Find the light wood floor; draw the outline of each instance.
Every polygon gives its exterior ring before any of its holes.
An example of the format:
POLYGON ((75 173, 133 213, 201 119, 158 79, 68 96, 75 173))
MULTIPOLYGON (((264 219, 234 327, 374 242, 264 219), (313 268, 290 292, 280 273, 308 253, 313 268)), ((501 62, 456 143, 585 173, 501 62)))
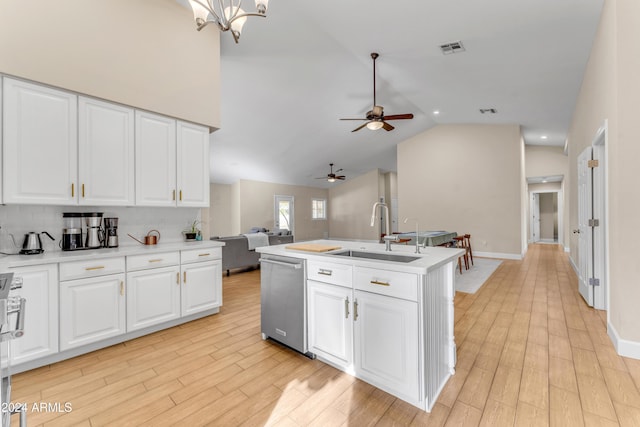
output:
POLYGON ((14 376, 14 402, 71 402, 73 410, 66 414, 48 412, 28 413, 29 426, 112 425, 210 425, 351 426, 369 425, 474 426, 551 425, 555 426, 640 425, 640 361, 617 356, 606 334, 606 313, 588 309, 577 292, 576 277, 561 249, 554 245, 532 245, 524 261, 505 261, 476 295, 456 294, 455 306, 458 353, 457 373, 448 383, 430 415, 318 361, 312 361, 274 343, 261 341, 259 330, 259 271, 240 273, 224 279, 224 306, 220 314, 63 362, 14 376))

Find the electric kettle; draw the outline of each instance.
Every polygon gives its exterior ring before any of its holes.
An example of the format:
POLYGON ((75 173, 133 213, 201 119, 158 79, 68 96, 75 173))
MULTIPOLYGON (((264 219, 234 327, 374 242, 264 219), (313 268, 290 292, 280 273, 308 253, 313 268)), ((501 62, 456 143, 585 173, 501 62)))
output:
POLYGON ((40 234, 46 234, 51 240, 55 240, 48 232, 44 231, 40 233, 32 232, 26 233, 24 239, 22 249, 19 253, 28 255, 35 254, 41 254, 44 250, 42 247, 42 242, 40 238, 40 234))

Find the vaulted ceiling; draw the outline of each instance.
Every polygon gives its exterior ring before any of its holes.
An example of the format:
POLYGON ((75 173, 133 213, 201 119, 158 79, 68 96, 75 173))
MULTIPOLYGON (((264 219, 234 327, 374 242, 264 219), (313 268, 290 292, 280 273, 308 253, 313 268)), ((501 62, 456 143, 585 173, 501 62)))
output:
MULTIPOLYGON (((342 169, 348 179, 371 170, 396 171, 396 144, 439 124, 477 123, 498 124, 520 124, 526 144, 564 145, 604 0, 397 0, 393 1, 339 0, 271 0, 267 18, 248 18, 238 45, 229 34, 221 34, 222 128, 212 134, 211 182, 230 183, 243 179, 321 187, 335 186, 317 178, 329 173, 329 162, 342 169), (342 121, 338 118, 364 116, 372 105, 372 71, 371 52, 377 52, 377 104, 384 106, 385 115, 414 113, 415 119, 391 122, 397 128, 391 132, 362 130, 350 132, 362 122, 342 121), (444 56, 439 45, 456 41, 462 42, 466 51, 444 56), (496 108, 497 114, 480 114, 483 108, 496 108)), ((201 32, 217 31, 212 25, 201 32)))

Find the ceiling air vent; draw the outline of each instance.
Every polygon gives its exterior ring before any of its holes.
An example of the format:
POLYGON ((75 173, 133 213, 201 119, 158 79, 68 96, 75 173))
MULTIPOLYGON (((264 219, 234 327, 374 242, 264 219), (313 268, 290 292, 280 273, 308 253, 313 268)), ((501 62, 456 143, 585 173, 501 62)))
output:
POLYGON ((441 45, 440 46, 441 50, 444 55, 463 52, 465 51, 465 49, 461 41, 457 41, 449 43, 441 45))
POLYGON ((494 108, 484 108, 486 109, 481 108, 480 110, 479 108, 480 113, 485 114, 496 114, 497 112, 498 111, 494 108))

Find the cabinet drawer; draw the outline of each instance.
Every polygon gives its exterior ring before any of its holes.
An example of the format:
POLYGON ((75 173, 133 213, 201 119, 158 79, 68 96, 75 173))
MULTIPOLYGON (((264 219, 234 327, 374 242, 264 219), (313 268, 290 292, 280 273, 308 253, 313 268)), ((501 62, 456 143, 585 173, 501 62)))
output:
POLYGON ((417 301, 418 293, 418 275, 410 273, 396 272, 363 267, 356 267, 354 273, 354 288, 360 290, 404 299, 413 301, 417 301))
POLYGON ((352 287, 352 266, 332 263, 327 263, 315 261, 308 261, 307 268, 307 279, 348 287, 352 287))
POLYGON ((216 247, 214 248, 207 248, 191 250, 185 250, 181 251, 181 264, 189 263, 207 261, 221 259, 222 255, 222 251, 220 247, 216 247))
POLYGON ((125 257, 113 257, 115 258, 110 258, 60 263, 60 281, 92 277, 100 276, 125 272, 125 257))
POLYGON ((180 263, 180 255, 178 251, 174 252, 160 253, 152 254, 136 255, 127 257, 127 271, 133 271, 177 265, 180 263))

